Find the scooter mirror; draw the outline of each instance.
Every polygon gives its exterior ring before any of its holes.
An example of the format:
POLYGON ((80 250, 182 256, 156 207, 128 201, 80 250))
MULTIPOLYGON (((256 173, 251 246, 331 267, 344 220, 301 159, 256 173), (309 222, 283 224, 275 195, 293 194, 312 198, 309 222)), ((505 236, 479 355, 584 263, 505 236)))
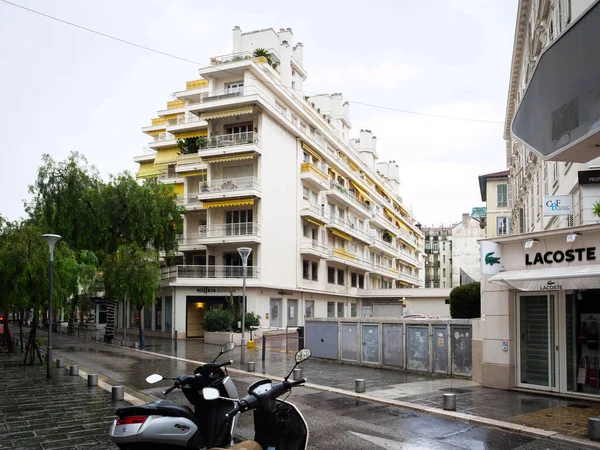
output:
POLYGON ((306 360, 307 359, 311 356, 311 350, 307 348, 301 350, 296 353, 295 357, 296 363, 300 363, 306 360))
POLYGON ((162 380, 163 378, 161 375, 157 374, 152 374, 146 378, 146 382, 152 384, 162 380))
POLYGON ((223 345, 221 350, 221 354, 226 353, 233 350, 235 347, 235 343, 233 342, 227 342, 227 343, 223 345))
POLYGON ((215 400, 219 398, 219 393, 218 389, 214 388, 207 387, 202 390, 203 396, 205 400, 215 400))

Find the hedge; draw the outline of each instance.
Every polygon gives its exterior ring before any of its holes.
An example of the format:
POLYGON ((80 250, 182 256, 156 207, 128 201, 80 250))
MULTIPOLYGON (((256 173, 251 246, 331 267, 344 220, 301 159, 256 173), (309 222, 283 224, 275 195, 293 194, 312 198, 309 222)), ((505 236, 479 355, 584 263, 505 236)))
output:
POLYGON ((213 309, 206 312, 203 321, 203 326, 205 330, 210 332, 227 331, 231 330, 231 326, 233 319, 233 315, 230 311, 221 309, 213 309))
POLYGON ((450 293, 450 313, 452 318, 479 318, 481 315, 481 305, 480 282, 474 282, 472 283, 455 287, 450 293))

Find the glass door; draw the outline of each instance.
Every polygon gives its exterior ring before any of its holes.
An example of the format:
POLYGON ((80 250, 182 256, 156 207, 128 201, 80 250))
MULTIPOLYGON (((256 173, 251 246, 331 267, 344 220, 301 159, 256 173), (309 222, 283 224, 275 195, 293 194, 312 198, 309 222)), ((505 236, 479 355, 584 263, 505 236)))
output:
POLYGON ((556 332, 557 328, 556 299, 555 294, 519 294, 517 300, 518 349, 517 374, 518 378, 517 382, 521 386, 545 390, 557 390, 557 339, 556 332))

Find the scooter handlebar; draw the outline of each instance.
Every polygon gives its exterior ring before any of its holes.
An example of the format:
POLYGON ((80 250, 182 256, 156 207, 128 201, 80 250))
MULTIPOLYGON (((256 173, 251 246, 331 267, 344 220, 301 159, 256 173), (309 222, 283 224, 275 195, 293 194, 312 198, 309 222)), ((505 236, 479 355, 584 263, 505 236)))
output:
POLYGON ((178 382, 177 381, 174 385, 169 388, 167 388, 164 392, 163 390, 163 395, 165 395, 165 396, 180 386, 178 382))
POLYGON ((306 378, 304 378, 299 380, 288 382, 290 381, 286 382, 289 383, 289 387, 291 387, 301 385, 306 383, 306 378))
POLYGON ((218 365, 218 368, 224 367, 229 365, 233 364, 233 360, 229 360, 231 361, 227 361, 218 365))

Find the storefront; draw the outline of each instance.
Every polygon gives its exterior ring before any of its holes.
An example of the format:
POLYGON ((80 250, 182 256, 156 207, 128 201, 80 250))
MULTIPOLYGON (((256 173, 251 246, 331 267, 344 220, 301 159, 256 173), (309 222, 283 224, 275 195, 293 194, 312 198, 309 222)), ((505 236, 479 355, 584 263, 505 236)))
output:
POLYGON ((600 384, 598 378, 600 368, 600 226, 595 225, 487 240, 481 242, 482 283, 482 317, 478 325, 473 346, 475 367, 476 359, 481 360, 481 371, 474 371, 474 381, 479 381, 485 386, 504 388, 521 388, 589 396, 600 396, 600 384))

